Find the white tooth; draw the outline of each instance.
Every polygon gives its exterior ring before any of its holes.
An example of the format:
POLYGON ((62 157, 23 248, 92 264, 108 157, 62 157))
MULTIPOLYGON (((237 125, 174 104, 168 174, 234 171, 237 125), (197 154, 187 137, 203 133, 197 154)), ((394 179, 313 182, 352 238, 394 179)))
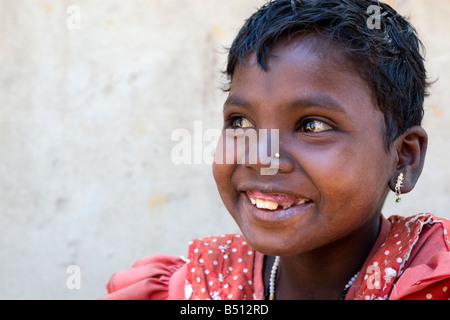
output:
POLYGON ((302 199, 296 204, 300 204, 298 205, 306 203, 306 202, 310 200, 305 199, 302 199))
POLYGON ((252 198, 250 198, 252 204, 255 205, 256 204, 256 200, 252 198))
POLYGON ((278 207, 278 203, 274 202, 273 202, 266 200, 265 203, 265 207, 270 210, 276 210, 278 207))
POLYGON ((292 206, 289 205, 287 206, 283 206, 284 211, 285 210, 290 208, 292 206))
POLYGON ((278 208, 278 203, 260 199, 255 199, 255 204, 258 208, 262 209, 275 210, 278 208))
POLYGON ((263 208, 264 210, 265 206, 265 200, 256 199, 255 202, 255 203, 258 208, 263 208))

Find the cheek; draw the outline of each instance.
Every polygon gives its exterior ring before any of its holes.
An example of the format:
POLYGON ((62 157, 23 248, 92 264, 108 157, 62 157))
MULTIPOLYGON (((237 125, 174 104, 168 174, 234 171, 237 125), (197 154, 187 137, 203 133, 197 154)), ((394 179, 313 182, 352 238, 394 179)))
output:
POLYGON ((213 164, 213 174, 217 187, 219 194, 224 205, 227 210, 231 216, 236 222, 239 227, 243 226, 242 225, 242 220, 239 214, 239 200, 240 194, 236 190, 232 181, 232 177, 234 172, 236 168, 234 165, 220 164, 213 164))
POLYGON ((229 147, 233 145, 228 140, 226 134, 222 134, 217 144, 215 152, 213 165, 212 167, 213 171, 213 175, 220 192, 225 186, 229 185, 229 181, 231 180, 231 176, 234 169, 234 165, 236 162, 234 149, 229 147))
POLYGON ((221 164, 213 163, 213 174, 217 187, 220 196, 224 204, 231 213, 234 194, 234 190, 232 186, 231 180, 232 174, 234 170, 234 165, 221 164))
POLYGON ((227 209, 233 217, 235 216, 236 206, 239 195, 236 191, 232 179, 233 179, 233 175, 237 168, 237 157, 238 157, 235 146, 233 137, 229 137, 226 133, 223 133, 219 140, 216 148, 215 157, 212 168, 215 181, 222 201, 227 209))
POLYGON ((368 211, 370 207, 379 206, 384 199, 385 192, 389 178, 387 175, 388 157, 383 149, 363 147, 357 148, 351 146, 346 147, 331 149, 311 157, 305 162, 305 171, 311 173, 311 178, 320 193, 320 203, 328 208, 332 213, 353 211, 350 209, 360 210, 364 207, 368 211))
POLYGON ((222 191, 227 184, 228 183, 225 182, 229 180, 228 175, 229 177, 229 165, 221 164, 214 163, 212 167, 213 175, 214 178, 218 189, 222 195, 222 191))

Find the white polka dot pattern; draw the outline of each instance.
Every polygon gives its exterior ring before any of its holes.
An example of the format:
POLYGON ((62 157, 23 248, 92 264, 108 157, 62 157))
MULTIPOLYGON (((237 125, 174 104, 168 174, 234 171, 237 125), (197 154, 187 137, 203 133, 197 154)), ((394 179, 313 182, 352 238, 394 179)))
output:
MULTIPOLYGON (((390 235, 377 253, 372 257, 364 276, 363 281, 356 298, 363 300, 381 300, 395 297, 396 293, 395 283, 405 270, 403 269, 415 245, 424 226, 442 222, 443 238, 449 251, 450 251, 450 242, 447 235, 448 221, 439 220, 429 213, 410 217, 393 216, 388 219, 391 223, 390 235)), ((426 288, 425 293, 418 289, 410 290, 411 294, 407 299, 448 299, 450 296, 446 293, 450 284, 450 252, 442 255, 441 263, 446 264, 446 270, 442 272, 436 268, 438 274, 442 277, 442 281, 435 281, 440 279, 434 278, 428 287, 424 278, 420 283, 410 285, 426 288)))
POLYGON ((204 300, 211 299, 215 300, 228 299, 238 300, 255 299, 254 291, 254 276, 255 252, 248 244, 241 235, 223 235, 216 237, 212 237, 195 240, 190 243, 188 258, 189 264, 186 280, 187 294, 185 299, 198 300, 204 300))

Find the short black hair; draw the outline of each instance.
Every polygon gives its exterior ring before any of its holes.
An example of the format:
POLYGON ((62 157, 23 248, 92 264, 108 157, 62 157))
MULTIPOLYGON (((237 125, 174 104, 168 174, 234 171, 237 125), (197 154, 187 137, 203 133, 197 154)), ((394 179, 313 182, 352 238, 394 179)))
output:
POLYGON ((375 101, 379 109, 383 112, 386 126, 385 139, 387 148, 400 135, 415 125, 421 125, 424 114, 423 102, 427 94, 428 81, 423 58, 424 48, 415 29, 408 21, 388 5, 376 0, 274 0, 265 4, 246 21, 233 42, 228 54, 228 61, 225 73, 231 83, 236 66, 244 63, 245 58, 251 53, 255 53, 259 66, 267 71, 267 58, 271 56, 270 50, 281 38, 297 35, 314 33, 327 37, 341 48, 355 65, 360 75, 367 83, 373 92, 375 101))

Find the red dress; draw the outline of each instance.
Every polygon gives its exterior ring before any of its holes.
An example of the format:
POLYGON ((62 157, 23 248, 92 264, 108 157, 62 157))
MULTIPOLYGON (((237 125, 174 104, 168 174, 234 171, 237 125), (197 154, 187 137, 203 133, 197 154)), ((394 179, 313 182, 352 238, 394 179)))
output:
MULTIPOLYGON (((187 261, 178 257, 159 255, 140 259, 128 270, 117 273, 112 276, 107 286, 108 295, 102 299, 146 299, 159 300, 206 299, 257 300, 264 299, 263 267, 264 255, 252 249, 242 235, 224 235, 194 240, 190 242, 187 261)), ((358 300, 440 299, 450 299, 450 237, 448 231, 450 227, 450 221, 427 214, 408 217, 393 216, 386 220, 383 216, 379 235, 357 278, 348 292, 345 299, 358 300)))

